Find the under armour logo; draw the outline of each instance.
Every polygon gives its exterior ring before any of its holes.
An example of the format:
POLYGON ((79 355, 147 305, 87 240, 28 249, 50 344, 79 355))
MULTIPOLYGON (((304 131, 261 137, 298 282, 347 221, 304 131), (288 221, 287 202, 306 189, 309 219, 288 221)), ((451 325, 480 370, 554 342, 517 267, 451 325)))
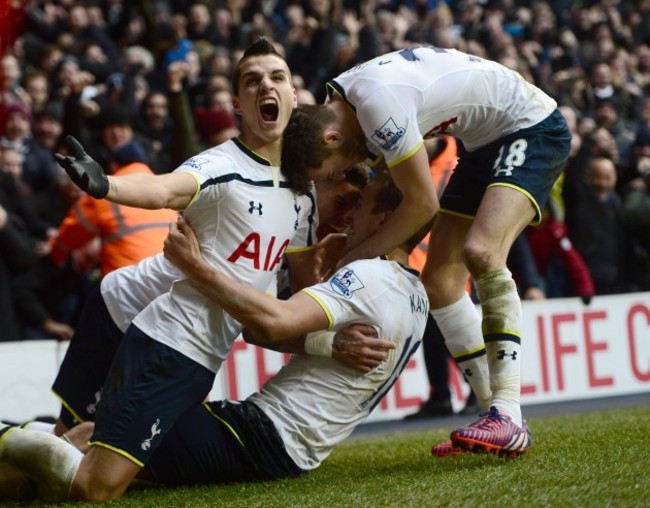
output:
POLYGON ((513 351, 512 353, 508 353, 504 350, 499 350, 497 355, 497 359, 502 360, 507 356, 510 356, 513 361, 516 360, 517 355, 517 351, 513 351))
POLYGON ((151 437, 144 440, 141 444, 141 448, 145 451, 149 449, 151 445, 151 442, 156 435, 161 434, 161 430, 157 427, 160 425, 160 419, 157 419, 155 423, 152 425, 151 430, 151 437))
POLYGON ((465 369, 464 369, 463 373, 466 377, 470 377, 473 376, 473 373, 471 369, 469 368, 465 369))
POLYGON ((262 203, 259 203, 255 204, 255 201, 249 201, 250 206, 251 205, 248 209, 248 213, 253 213, 253 210, 257 210, 257 215, 262 215, 262 203))

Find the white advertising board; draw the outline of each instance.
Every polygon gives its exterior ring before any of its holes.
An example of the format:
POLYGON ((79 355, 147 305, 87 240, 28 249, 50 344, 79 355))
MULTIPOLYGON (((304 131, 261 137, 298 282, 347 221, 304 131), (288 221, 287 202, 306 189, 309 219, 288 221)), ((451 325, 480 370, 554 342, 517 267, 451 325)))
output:
MULTIPOLYGON (((578 298, 523 302, 522 353, 522 405, 650 392, 650 292, 593 298, 591 305, 585 306, 578 298)), ((58 415, 58 402, 49 390, 67 346, 51 341, 0 343, 0 420, 23 421, 42 415, 58 415)), ((256 390, 282 366, 288 356, 249 345, 238 339, 211 392, 211 399, 241 399, 256 390)), ((422 400, 427 398, 429 389, 423 357, 421 349, 412 359, 396 384, 367 421, 398 419, 418 408, 422 400)), ((455 409, 462 408, 468 389, 456 366, 451 369, 450 381, 455 409)))

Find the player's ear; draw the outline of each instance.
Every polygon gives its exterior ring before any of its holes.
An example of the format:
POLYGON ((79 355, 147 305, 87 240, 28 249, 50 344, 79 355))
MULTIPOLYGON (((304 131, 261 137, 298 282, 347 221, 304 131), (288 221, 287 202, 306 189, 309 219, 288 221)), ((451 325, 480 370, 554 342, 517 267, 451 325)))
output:
POLYGON ((343 139, 341 132, 335 129, 330 127, 325 129, 323 133, 323 142, 328 145, 335 149, 339 148, 342 145, 343 139))
POLYGON ((238 97, 233 97, 232 100, 234 111, 237 115, 241 115, 240 103, 238 97))
POLYGON ((380 223, 380 226, 384 224, 392 214, 392 211, 385 211, 387 212, 383 212, 382 215, 383 216, 380 223))

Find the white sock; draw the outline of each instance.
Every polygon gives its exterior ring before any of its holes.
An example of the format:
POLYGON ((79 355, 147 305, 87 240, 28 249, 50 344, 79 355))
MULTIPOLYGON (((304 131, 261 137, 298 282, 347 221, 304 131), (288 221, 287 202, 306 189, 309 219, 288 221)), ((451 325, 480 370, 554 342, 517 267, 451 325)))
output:
POLYGON ((21 425, 21 428, 30 430, 35 431, 47 433, 55 435, 54 429, 56 424, 37 421, 32 421, 21 425))
POLYGON ((479 404, 483 410, 488 409, 491 399, 489 372, 485 346, 481 329, 481 320, 477 308, 466 293, 460 300, 446 307, 431 310, 431 315, 435 320, 444 338, 447 348, 465 376, 478 400, 479 404))
POLYGON ((482 329, 484 335, 490 374, 490 387, 492 391, 492 405, 509 415, 517 425, 522 426, 522 420, 520 403, 521 377, 520 371, 521 367, 521 302, 517 292, 515 283, 507 269, 501 269, 486 274, 474 281, 483 312, 482 329))
POLYGON ((78 470, 83 454, 72 445, 53 435, 41 432, 18 428, 13 428, 6 431, 0 438, 0 460, 5 461, 19 469, 38 483, 40 495, 61 500, 68 500, 72 482, 78 470))

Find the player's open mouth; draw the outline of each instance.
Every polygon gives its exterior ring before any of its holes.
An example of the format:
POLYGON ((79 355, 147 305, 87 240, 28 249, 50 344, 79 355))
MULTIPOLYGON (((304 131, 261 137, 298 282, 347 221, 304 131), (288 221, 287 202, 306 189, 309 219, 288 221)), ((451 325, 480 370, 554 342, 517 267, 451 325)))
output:
POLYGON ((263 100, 260 105, 260 112, 262 117, 264 121, 271 122, 276 121, 278 117, 279 112, 279 108, 277 103, 275 99, 269 98, 263 100))

